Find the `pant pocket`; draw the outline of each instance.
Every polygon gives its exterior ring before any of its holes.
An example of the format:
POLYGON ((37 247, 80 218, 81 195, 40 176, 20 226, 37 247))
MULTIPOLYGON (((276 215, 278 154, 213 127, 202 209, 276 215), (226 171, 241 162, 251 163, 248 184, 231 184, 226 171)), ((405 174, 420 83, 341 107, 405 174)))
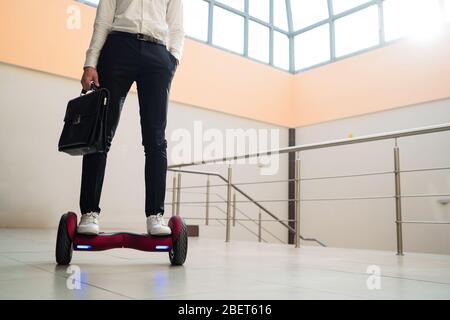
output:
POLYGON ((164 47, 166 53, 171 63, 173 68, 176 69, 177 65, 177 61, 175 57, 167 48, 168 47, 164 47))

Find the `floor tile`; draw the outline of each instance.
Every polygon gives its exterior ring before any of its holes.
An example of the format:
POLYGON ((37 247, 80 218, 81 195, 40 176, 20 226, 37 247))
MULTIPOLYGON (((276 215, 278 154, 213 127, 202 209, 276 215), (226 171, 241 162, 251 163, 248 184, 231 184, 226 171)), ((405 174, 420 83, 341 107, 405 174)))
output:
POLYGON ((56 231, 49 230, 0 229, 0 299, 262 299, 266 300, 281 299, 450 299, 450 256, 430 254, 408 253, 402 257, 396 256, 394 252, 383 251, 311 247, 294 248, 286 245, 238 241, 226 243, 222 240, 201 238, 190 238, 188 256, 184 266, 174 267, 170 265, 167 253, 151 253, 128 249, 117 249, 100 252, 74 252, 71 266, 80 271, 81 290, 71 290, 67 284, 72 275, 67 267, 56 266, 54 252, 56 231), (380 272, 380 289, 371 289, 366 285, 372 275, 367 272, 369 267, 376 267, 380 272))

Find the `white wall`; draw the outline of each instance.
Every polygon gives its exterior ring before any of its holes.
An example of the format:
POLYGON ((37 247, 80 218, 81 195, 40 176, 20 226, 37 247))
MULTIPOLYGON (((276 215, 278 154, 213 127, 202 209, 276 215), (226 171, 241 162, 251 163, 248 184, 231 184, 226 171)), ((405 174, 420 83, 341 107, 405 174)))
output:
MULTIPOLYGON (((57 151, 57 145, 62 126, 67 101, 79 94, 80 86, 78 81, 4 64, 0 64, 0 213, 0 227, 56 227, 61 214, 69 210, 79 211, 78 203, 80 187, 81 158, 68 156, 57 151)), ((140 132, 137 94, 130 93, 125 104, 119 126, 109 155, 101 203, 102 212, 101 227, 109 229, 145 230, 144 209, 144 156, 140 132)), ((185 128, 192 132, 194 121, 201 120, 205 129, 216 128, 222 131, 235 128, 278 129, 280 147, 287 146, 287 129, 172 102, 170 108, 167 134, 169 142, 169 156, 173 145, 170 138, 175 129, 185 128)), ((233 182, 253 180, 287 179, 287 157, 282 157, 279 170, 275 176, 259 176, 258 168, 253 165, 234 165, 233 182)), ((271 189, 265 185, 241 186, 257 199, 270 198, 287 199, 287 186, 284 184, 271 189)), ((203 236, 225 238, 225 228, 212 220, 212 227, 200 230, 203 236)), ((204 209, 191 206, 182 206, 182 215, 186 217, 204 217, 204 209)), ((232 230, 232 239, 255 240, 255 236, 239 226, 232 230)), ((203 185, 207 179, 203 177, 183 175, 182 186, 203 185)), ((274 203, 266 206, 284 220, 287 216, 287 204, 274 203)), ((287 241, 287 233, 285 229, 270 222, 267 227, 283 240, 287 241)), ((199 201, 204 199, 204 195, 183 192, 181 201, 199 201)), ((237 207, 252 217, 257 217, 255 206, 240 203, 237 207)), ((226 174, 226 166, 221 165, 195 167, 196 170, 206 169, 226 174)), ((224 214, 216 209, 211 209, 211 216, 224 218, 224 214)), ((216 187, 211 190, 226 197, 225 188, 216 187)), ((244 223, 254 231, 258 231, 254 223, 244 223)), ((168 187, 171 187, 172 175, 168 174, 168 187)), ((212 177, 211 184, 223 183, 212 177)), ((189 189, 188 191, 204 192, 204 189, 189 189)), ((191 220, 189 224, 201 224, 201 221, 191 220)), ((264 238, 270 241, 275 240, 265 233, 264 238)), ((170 202, 172 194, 168 193, 165 201, 170 202)), ((211 201, 221 200, 212 194, 211 201)), ((168 204, 167 211, 169 217, 172 209, 168 204)), ((217 204, 224 210, 225 204, 217 204)), ((238 196, 237 201, 246 200, 238 196)))
MULTIPOLYGON (((396 250, 395 217, 395 206, 393 198, 371 200, 331 201, 307 202, 302 203, 302 234, 319 238, 331 246, 342 247, 396 250)), ((351 133, 354 137, 365 135, 445 123, 450 120, 450 100, 444 100, 407 107, 304 127, 297 129, 297 145, 346 138, 351 133)), ((390 140, 310 151, 301 153, 303 178, 342 175, 374 172, 393 171, 393 151, 394 141, 390 140)), ((342 179, 302 181, 302 197, 306 199, 317 198, 360 197, 371 196, 392 196, 394 192, 394 180, 392 174, 384 175, 342 179)), ((450 132, 399 139, 401 170, 440 167, 450 167, 450 132)), ((406 251, 450 253, 450 225, 404 225, 404 246, 406 251)), ((433 194, 450 194, 450 170, 414 173, 402 173, 401 187, 403 195, 433 194)), ((406 198, 402 200, 403 212, 403 220, 450 221, 450 204, 440 205, 437 200, 450 199, 446 196, 426 198, 406 198)))
MULTIPOLYGON (((81 158, 68 156, 56 150, 67 100, 77 95, 80 89, 78 81, 0 63, 0 227, 56 227, 60 215, 67 210, 78 211, 81 158)), ((139 125, 137 95, 132 93, 128 96, 109 157, 101 204, 102 209, 101 226, 105 229, 144 230, 144 158, 139 125)), ((302 234, 307 237, 316 237, 331 246, 395 250, 394 199, 373 200, 304 202, 302 206, 302 234)), ((448 122, 450 118, 450 99, 305 127, 297 129, 297 144, 303 144, 347 137, 350 132, 356 136, 448 122)), ((393 170, 393 140, 364 144, 302 152, 302 177, 328 176, 393 170)), ((288 130, 271 125, 171 102, 169 113, 168 135, 170 156, 174 143, 169 140, 174 130, 184 128, 192 133, 194 121, 202 120, 204 129, 215 128, 221 130, 236 128, 279 129, 281 147, 287 146, 288 130)), ((302 198, 370 196, 390 196, 394 193, 393 175, 376 176, 333 180, 303 181, 302 186, 302 198)), ((449 132, 425 136, 405 138, 399 141, 402 169, 450 166, 449 132)), ((450 226, 404 225, 405 251, 450 253, 450 226)), ((421 173, 402 173, 402 190, 404 194, 450 193, 450 170, 421 173)), ((403 199, 403 219, 408 220, 450 220, 450 205, 444 206, 438 203, 439 198, 403 199)), ((287 180, 287 156, 281 156, 279 170, 275 176, 261 176, 256 165, 233 165, 233 182, 287 180)), ((256 199, 271 200, 287 199, 287 183, 240 186, 256 199)), ((226 228, 212 220, 210 228, 201 227, 201 236, 224 239, 226 228)), ((274 202, 263 204, 281 219, 287 219, 287 202, 274 202)), ((204 195, 190 192, 205 192, 204 188, 183 190, 182 201, 204 201, 204 195)), ((266 221, 263 225, 282 240, 287 241, 287 230, 278 224, 266 221)), ((204 217, 205 208, 183 205, 181 212, 184 217, 204 217)), ((232 229, 232 239, 255 240, 256 236, 238 226, 232 229)), ((207 178, 183 174, 182 186, 204 185, 207 178)), ((254 205, 238 202, 238 208, 254 219, 259 213, 254 205)), ((192 168, 198 170, 216 171, 226 176, 226 165, 210 165, 192 168)), ((213 187, 211 192, 226 196, 225 187, 213 187)), ((211 208, 211 217, 225 217, 218 209, 211 208)), ((264 231, 263 236, 267 241, 278 242, 264 231)), ((257 232, 255 223, 245 222, 246 226, 257 232)), ((189 223, 202 225, 203 221, 190 219, 189 223)), ((212 178, 211 184, 223 184, 220 180, 212 178)), ((171 187, 172 174, 168 174, 168 187, 171 187)), ((217 196, 211 195, 211 202, 220 200, 217 196)), ((167 193, 166 203, 171 201, 171 193, 167 193)), ((167 211, 169 216, 172 208, 168 204, 167 211)), ((247 200, 238 195, 237 201, 247 200)), ((221 202, 220 207, 224 210, 226 205, 221 202)))

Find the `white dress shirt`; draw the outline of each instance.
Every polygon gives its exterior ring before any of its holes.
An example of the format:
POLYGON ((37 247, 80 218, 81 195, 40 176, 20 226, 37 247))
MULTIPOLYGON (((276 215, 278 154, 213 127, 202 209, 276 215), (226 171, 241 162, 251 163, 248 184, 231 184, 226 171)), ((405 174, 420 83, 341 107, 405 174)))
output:
POLYGON ((85 67, 90 66, 95 68, 102 48, 110 31, 119 31, 133 33, 139 33, 152 36, 165 42, 170 52, 180 61, 184 44, 183 11, 183 5, 182 0, 100 0, 97 10, 91 42, 86 54, 85 67))

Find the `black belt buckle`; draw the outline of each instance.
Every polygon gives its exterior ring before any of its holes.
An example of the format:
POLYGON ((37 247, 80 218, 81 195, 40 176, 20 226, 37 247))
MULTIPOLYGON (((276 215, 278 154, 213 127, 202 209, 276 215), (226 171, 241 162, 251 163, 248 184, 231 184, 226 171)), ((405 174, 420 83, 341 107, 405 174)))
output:
POLYGON ((165 45, 164 41, 158 39, 153 37, 153 36, 143 34, 139 33, 137 35, 137 39, 141 41, 144 41, 153 43, 161 45, 165 45))
POLYGON ((143 41, 147 40, 146 39, 144 34, 138 33, 137 35, 137 39, 143 41))

